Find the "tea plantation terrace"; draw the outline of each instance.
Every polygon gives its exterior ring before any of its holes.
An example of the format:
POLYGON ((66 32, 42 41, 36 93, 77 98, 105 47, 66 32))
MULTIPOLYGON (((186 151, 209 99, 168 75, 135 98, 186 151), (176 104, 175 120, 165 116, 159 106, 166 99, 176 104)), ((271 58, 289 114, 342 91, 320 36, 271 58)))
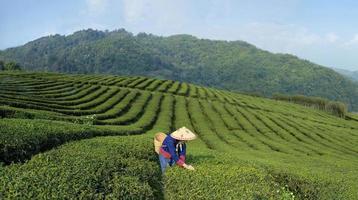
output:
POLYGON ((304 199, 358 199, 358 123, 356 115, 352 114, 347 119, 339 118, 328 113, 285 102, 245 95, 181 82, 143 77, 127 77, 104 75, 70 75, 51 73, 28 73, 2 72, 0 76, 0 161, 0 199, 92 198, 99 199, 109 198, 152 199, 239 199, 263 199, 293 198, 304 199), (153 136, 158 131, 169 132, 185 125, 198 135, 198 139, 188 144, 188 160, 196 167, 196 171, 190 172, 177 168, 172 168, 162 177, 152 144, 153 136))

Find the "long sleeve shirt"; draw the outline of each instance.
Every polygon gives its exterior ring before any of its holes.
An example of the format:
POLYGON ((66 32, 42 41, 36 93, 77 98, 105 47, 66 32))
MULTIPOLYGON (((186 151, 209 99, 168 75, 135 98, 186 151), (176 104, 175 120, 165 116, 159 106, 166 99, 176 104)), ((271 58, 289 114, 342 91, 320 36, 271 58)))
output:
POLYGON ((179 141, 175 139, 169 135, 167 135, 167 136, 164 140, 160 149, 160 153, 166 158, 171 158, 170 163, 174 163, 174 161, 177 165, 181 166, 185 163, 186 149, 186 145, 185 143, 179 144, 179 141))

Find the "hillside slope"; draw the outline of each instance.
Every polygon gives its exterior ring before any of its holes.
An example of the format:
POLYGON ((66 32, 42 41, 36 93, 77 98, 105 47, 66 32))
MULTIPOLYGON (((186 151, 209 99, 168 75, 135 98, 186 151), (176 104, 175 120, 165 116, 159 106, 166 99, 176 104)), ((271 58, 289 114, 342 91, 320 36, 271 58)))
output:
POLYGON ((289 103, 255 97, 179 82, 141 77, 131 77, 29 73, 0 73, 0 117, 0 171, 0 193, 0 198, 5 199, 88 198, 95 199, 113 198, 152 199, 291 199, 294 195, 296 199, 358 199, 358 182, 358 123, 355 119, 349 120, 341 119, 327 113, 289 103), (161 131, 169 132, 183 126, 188 127, 198 135, 198 139, 188 143, 187 161, 196 167, 196 171, 192 172, 175 167, 168 170, 162 179, 152 144, 154 133, 161 131), (11 163, 26 160, 24 163, 11 163))
POLYGON ((140 75, 170 79, 237 91, 253 93, 269 96, 274 93, 295 94, 301 94, 311 96, 319 96, 335 100, 339 100, 348 104, 350 109, 358 110, 358 84, 329 69, 287 54, 274 54, 259 49, 245 42, 239 41, 230 42, 201 39, 188 35, 178 35, 167 37, 160 37, 149 34, 142 33, 135 36, 124 30, 109 32, 95 31, 90 29, 65 36, 55 35, 38 39, 19 47, 13 48, 0 52, 0 59, 17 61, 27 69, 32 70, 41 70, 71 73, 100 73, 130 75, 140 75))

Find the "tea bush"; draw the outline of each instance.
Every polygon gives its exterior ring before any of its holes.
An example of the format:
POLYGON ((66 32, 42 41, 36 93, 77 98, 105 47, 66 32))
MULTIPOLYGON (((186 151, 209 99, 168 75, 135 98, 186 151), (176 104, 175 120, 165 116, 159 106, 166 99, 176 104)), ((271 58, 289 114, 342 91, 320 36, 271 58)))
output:
POLYGON ((48 152, 34 156, 31 160, 23 164, 14 164, 5 168, 0 170, 0 199, 162 199, 163 195, 161 189, 161 173, 150 142, 146 138, 136 136, 132 137, 111 137, 90 139, 66 144, 57 149, 52 150, 48 152))

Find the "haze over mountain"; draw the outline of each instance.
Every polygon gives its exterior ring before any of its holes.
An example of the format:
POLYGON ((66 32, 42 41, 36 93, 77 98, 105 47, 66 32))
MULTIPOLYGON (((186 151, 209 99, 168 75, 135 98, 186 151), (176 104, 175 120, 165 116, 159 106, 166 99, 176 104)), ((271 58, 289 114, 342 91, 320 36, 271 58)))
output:
POLYGON ((358 84, 352 81, 331 69, 313 63, 288 54, 275 54, 259 49, 248 43, 241 41, 225 41, 202 39, 189 35, 178 35, 163 37, 142 33, 135 35, 122 29, 110 32, 87 29, 67 36, 55 35, 44 37, 15 48, 10 48, 0 52, 0 60, 13 60, 23 65, 25 69, 30 70, 53 71, 71 73, 100 73, 130 75, 141 75, 189 82, 209 86, 237 91, 253 93, 269 96, 275 93, 296 94, 302 94, 310 96, 319 96, 347 103, 351 109, 358 110, 358 84))
POLYGON ((354 71, 352 74, 352 78, 358 81, 358 71, 354 71))
POLYGON ((358 71, 352 71, 343 69, 333 68, 335 71, 354 80, 357 81, 358 81, 358 71))

